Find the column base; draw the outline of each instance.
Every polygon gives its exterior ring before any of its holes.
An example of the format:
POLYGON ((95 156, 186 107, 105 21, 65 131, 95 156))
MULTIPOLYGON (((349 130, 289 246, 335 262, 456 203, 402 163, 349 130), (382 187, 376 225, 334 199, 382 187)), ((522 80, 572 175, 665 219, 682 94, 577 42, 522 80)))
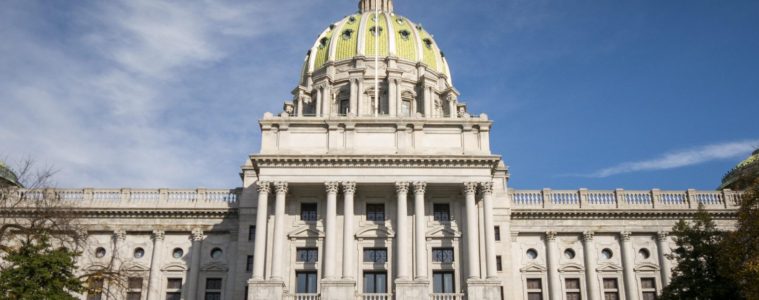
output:
POLYGON ((426 280, 406 280, 396 279, 395 282, 395 299, 406 299, 429 300, 429 289, 430 281, 426 280))
POLYGON ((466 297, 467 299, 490 300, 501 300, 501 283, 499 280, 487 279, 467 279, 467 290, 466 297))
POLYGON ((283 281, 261 280, 252 280, 252 279, 248 281, 248 292, 247 299, 252 300, 262 300, 279 299, 283 299, 285 285, 283 281))
POLYGON ((334 279, 323 279, 321 282, 321 300, 354 300, 356 296, 356 283, 354 280, 334 279))

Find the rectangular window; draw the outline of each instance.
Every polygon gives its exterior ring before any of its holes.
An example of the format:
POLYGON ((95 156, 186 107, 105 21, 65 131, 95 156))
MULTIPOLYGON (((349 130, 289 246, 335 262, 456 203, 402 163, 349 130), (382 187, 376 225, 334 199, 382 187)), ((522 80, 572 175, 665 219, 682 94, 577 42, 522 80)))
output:
POLYGON ((402 102, 401 107, 401 116, 403 116, 407 117, 411 116, 411 101, 406 99, 405 98, 402 102))
POLYGON ((432 261, 435 262, 448 263, 452 263, 454 260, 454 252, 453 248, 433 248, 432 251, 432 261))
POLYGON ((256 233, 256 227, 255 225, 251 225, 250 227, 249 225, 249 229, 248 240, 251 241, 255 241, 256 233))
POLYGON ((387 249, 385 248, 367 248, 363 250, 363 262, 379 263, 383 263, 387 262, 387 249))
POLYGON ((641 278, 642 298, 642 300, 655 300, 657 297, 656 282, 655 278, 641 278))
POLYGON ((580 283, 580 279, 576 278, 567 278, 565 280, 566 300, 580 300, 582 299, 581 294, 580 283))
POLYGON ((387 293, 387 276, 385 272, 364 272, 364 293, 387 293))
POLYGON ((129 277, 127 280, 127 300, 140 300, 142 295, 143 279, 142 277, 129 277))
POLYGON ((454 272, 450 271, 434 271, 433 274, 433 293, 455 293, 454 278, 454 272))
POLYGON ((619 296, 619 290, 617 278, 604 278, 603 280, 604 298, 606 300, 616 300, 620 299, 619 296))
POLYGON ((207 278, 206 283, 205 300, 221 300, 222 278, 207 278))
POLYGON ((296 251, 296 262, 314 263, 318 261, 318 249, 316 248, 297 248, 296 251))
POLYGON ((167 283, 167 289, 173 290, 176 289, 181 289, 182 287, 182 278, 168 278, 167 283))
POLYGON ((127 295, 126 300, 141 300, 141 292, 127 292, 127 295))
POLYGON ((302 203, 301 206, 301 220, 304 221, 316 221, 317 219, 317 204, 315 203, 302 203))
POLYGON ((87 300, 101 300, 102 298, 102 292, 104 284, 104 280, 101 278, 90 278, 88 283, 87 300))
POLYGON ((248 255, 246 261, 246 272, 252 272, 253 266, 253 262, 254 260, 252 255, 248 255))
POLYGON ((543 298, 542 285, 542 279, 538 278, 528 278, 527 280, 526 278, 527 294, 527 299, 530 300, 542 300, 543 298))
POLYGON ((445 203, 435 203, 437 204, 433 204, 433 217, 435 221, 449 221, 451 220, 450 215, 450 208, 449 204, 445 203))
POLYGON ((181 300, 181 293, 179 292, 167 292, 166 295, 166 300, 181 300))
POLYGON ((317 293, 317 272, 313 271, 307 272, 296 272, 297 286, 296 293, 308 293, 313 294, 317 293))
POLYGON ((349 99, 341 99, 339 103, 339 115, 342 116, 347 116, 349 112, 350 108, 350 103, 349 99))
POLYGON ((496 270, 498 271, 502 271, 502 258, 499 254, 499 256, 496 256, 496 270))
POLYGON ((495 226, 494 229, 495 241, 499 241, 501 240, 500 227, 501 226, 495 226))
POLYGON ((386 221, 385 220, 385 209, 384 204, 367 204, 366 209, 366 213, 367 221, 382 222, 386 221))

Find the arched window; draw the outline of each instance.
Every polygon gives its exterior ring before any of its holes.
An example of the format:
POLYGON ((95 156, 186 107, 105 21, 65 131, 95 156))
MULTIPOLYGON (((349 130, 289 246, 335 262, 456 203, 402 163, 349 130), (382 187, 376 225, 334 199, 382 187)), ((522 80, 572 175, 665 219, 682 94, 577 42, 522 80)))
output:
POLYGON ((410 91, 404 91, 401 95, 401 103, 400 112, 401 116, 407 117, 411 117, 414 108, 413 106, 415 95, 410 91))

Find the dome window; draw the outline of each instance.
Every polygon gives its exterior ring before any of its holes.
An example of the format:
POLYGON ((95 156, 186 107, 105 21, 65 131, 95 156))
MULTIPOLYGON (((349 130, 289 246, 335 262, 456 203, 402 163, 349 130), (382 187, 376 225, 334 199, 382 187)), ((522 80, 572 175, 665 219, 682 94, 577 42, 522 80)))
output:
POLYGON ((411 35, 410 31, 404 29, 400 31, 399 30, 400 37, 404 40, 409 40, 410 35, 411 35))
POLYGON ((321 39, 319 43, 319 48, 323 48, 326 47, 329 40, 327 37, 325 37, 321 39))
POLYGON ((432 49, 432 45, 433 43, 431 39, 427 38, 426 37, 423 41, 425 45, 428 49, 432 49))
POLYGON ((398 24, 403 24, 405 22, 403 18, 397 18, 396 21, 398 24))
POLYGON ((351 16, 350 18, 349 16, 348 23, 350 24, 352 24, 356 21, 356 17, 355 16, 351 16))
POLYGON ((382 34, 383 28, 381 27, 374 26, 370 28, 370 31, 373 36, 377 36, 382 34))
POLYGON ((347 29, 343 31, 341 36, 344 40, 348 40, 351 39, 353 32, 353 30, 351 29, 347 29))

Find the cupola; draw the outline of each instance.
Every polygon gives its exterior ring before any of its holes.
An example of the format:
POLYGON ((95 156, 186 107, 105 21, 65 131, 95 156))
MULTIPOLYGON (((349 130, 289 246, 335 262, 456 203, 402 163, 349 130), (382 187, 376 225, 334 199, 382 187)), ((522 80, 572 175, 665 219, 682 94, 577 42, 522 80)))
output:
POLYGON ((359 11, 362 13, 376 11, 389 12, 393 12, 393 5, 392 0, 360 0, 359 5, 359 11))

